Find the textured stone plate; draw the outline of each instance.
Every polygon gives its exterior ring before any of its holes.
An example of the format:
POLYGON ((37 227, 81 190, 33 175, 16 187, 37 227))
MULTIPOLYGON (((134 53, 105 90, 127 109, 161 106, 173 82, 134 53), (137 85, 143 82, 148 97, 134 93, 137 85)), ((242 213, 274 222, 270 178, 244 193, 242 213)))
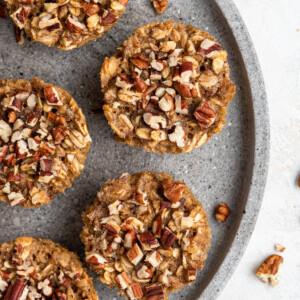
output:
MULTIPOLYGON (((28 79, 35 76, 62 87, 71 93, 81 106, 87 117, 93 141, 84 172, 66 192, 49 205, 36 209, 11 208, 4 203, 0 203, 0 243, 24 235, 29 235, 52 239, 63 244, 83 257, 83 247, 78 236, 82 229, 81 214, 87 205, 92 202, 97 192, 107 179, 119 176, 123 172, 133 173, 144 170, 166 171, 171 173, 175 178, 184 180, 203 204, 208 213, 213 236, 205 268, 198 274, 197 283, 171 296, 170 299, 196 299, 202 294, 203 299, 215 299, 233 272, 246 247, 253 230, 262 200, 267 170, 269 138, 268 112, 264 86, 258 62, 249 36, 242 20, 234 5, 230 1, 216 0, 171 0, 169 7, 162 16, 156 16, 152 9, 148 0, 130 0, 127 10, 115 28, 99 40, 81 48, 65 52, 36 43, 27 42, 22 46, 15 43, 12 20, 0 19, 0 78, 23 78, 28 79), (229 108, 227 124, 221 133, 213 138, 204 146, 189 154, 160 156, 114 142, 112 132, 103 114, 93 114, 91 110, 98 107, 102 100, 99 79, 99 71, 104 58, 113 54, 117 45, 121 44, 137 27, 160 20, 167 20, 171 18, 186 23, 190 23, 213 34, 229 52, 229 61, 231 68, 231 77, 237 87, 237 92, 229 108), (214 210, 219 202, 227 202, 232 212, 226 223, 222 224, 216 222, 214 218, 214 210)), ((100 299, 119 299, 116 292, 108 289, 97 280, 95 281, 100 299)))

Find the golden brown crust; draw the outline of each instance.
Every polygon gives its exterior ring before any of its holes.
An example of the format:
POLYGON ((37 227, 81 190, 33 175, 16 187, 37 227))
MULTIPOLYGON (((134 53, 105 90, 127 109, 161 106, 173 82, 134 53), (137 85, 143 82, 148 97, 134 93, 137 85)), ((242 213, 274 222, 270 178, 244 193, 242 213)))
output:
POLYGON ((51 202, 58 193, 62 193, 66 188, 71 186, 76 177, 82 172, 91 141, 88 131, 85 117, 72 96, 61 88, 45 82, 38 78, 33 78, 31 82, 20 79, 14 80, 10 79, 0 80, 0 196, 0 200, 8 203, 12 206, 21 205, 25 207, 37 207, 51 202))
POLYGON ((211 234, 207 215, 201 204, 182 181, 175 181, 168 173, 156 173, 149 171, 131 175, 125 173, 115 180, 109 180, 100 191, 93 205, 89 206, 83 216, 85 225, 81 237, 85 247, 87 261, 99 275, 99 279, 111 288, 119 286, 119 293, 130 299, 137 293, 144 299, 156 291, 162 297, 195 282, 197 271, 203 268, 210 245, 211 234))
POLYGON ((109 124, 116 134, 116 140, 137 147, 143 147, 146 151, 162 154, 166 152, 173 153, 189 152, 205 143, 214 134, 220 132, 226 121, 227 108, 235 92, 235 85, 230 81, 227 54, 211 35, 190 25, 176 24, 171 20, 167 22, 159 22, 147 25, 136 30, 118 49, 115 55, 105 59, 101 72, 101 82, 106 104, 103 108, 109 124))
POLYGON ((54 46, 64 50, 70 50, 81 46, 100 37, 116 25, 117 21, 124 12, 128 0, 96 0, 92 1, 78 0, 60 0, 52 1, 28 0, 24 1, 18 0, 6 0, 11 16, 16 24, 20 29, 24 29, 28 37, 33 41, 38 41, 52 47, 54 46))
POLYGON ((57 243, 47 239, 37 239, 30 237, 21 237, 13 241, 0 244, 0 300, 12 290, 20 292, 18 300, 23 296, 23 299, 45 299, 52 296, 52 299, 82 299, 97 300, 98 298, 95 291, 92 278, 75 253, 69 251, 57 243))

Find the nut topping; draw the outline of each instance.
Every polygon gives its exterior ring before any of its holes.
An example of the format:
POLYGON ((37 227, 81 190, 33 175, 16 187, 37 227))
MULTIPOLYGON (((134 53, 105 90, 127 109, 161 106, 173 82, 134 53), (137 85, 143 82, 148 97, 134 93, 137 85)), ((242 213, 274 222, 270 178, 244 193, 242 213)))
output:
POLYGON ((44 95, 48 105, 61 106, 62 104, 61 100, 60 102, 59 96, 57 91, 54 87, 50 86, 44 88, 44 95))
POLYGON ((150 270, 147 266, 143 265, 137 272, 137 274, 138 278, 143 279, 148 279, 152 277, 152 273, 151 268, 150 270))
POLYGON ((49 297, 53 294, 53 287, 52 287, 49 279, 48 278, 46 279, 42 282, 41 281, 38 285, 38 290, 41 290, 44 296, 49 297))
POLYGON ((186 185, 182 183, 177 183, 169 179, 165 179, 167 180, 163 180, 162 183, 164 190, 164 194, 172 203, 176 203, 177 202, 182 198, 183 192, 186 188, 186 185))
POLYGON ((132 285, 128 288, 127 293, 130 299, 138 299, 143 297, 143 292, 141 287, 139 283, 136 283, 132 285))
MULTIPOLYGON (((123 174, 117 179, 108 181, 99 192, 93 205, 89 207, 83 217, 85 225, 81 234, 81 238, 85 246, 87 259, 102 282, 111 288, 118 287, 119 293, 129 299, 165 299, 170 291, 180 289, 196 280, 197 270, 203 267, 209 245, 210 232, 208 225, 208 219, 202 207, 183 182, 173 180, 171 176, 165 173, 143 172, 131 176, 127 173, 123 174), (108 232, 104 225, 114 222, 120 229, 116 235, 108 232), (99 264, 96 259, 89 257, 96 254, 106 260, 99 264), (135 199, 138 194, 147 202, 143 205, 135 199)), ((157 93, 162 96, 163 91, 157 93)))
POLYGON ((138 238, 141 244, 144 251, 147 251, 156 248, 160 246, 157 240, 151 233, 147 232, 145 233, 140 233, 138 236, 138 238))
MULTIPOLYGON (((0 93, 0 103, 2 114, 0 118, 0 171, 0 189, 2 190, 6 181, 10 182, 9 192, 0 199, 13 206, 20 205, 27 207, 39 206, 51 202, 57 193, 61 192, 73 182, 83 168, 86 154, 89 148, 90 140, 83 115, 72 97, 65 91, 57 87, 50 86, 39 79, 34 78, 31 83, 24 80, 1 80, 0 85, 3 89, 0 93), (80 155, 69 164, 66 158, 70 152, 75 157, 80 151, 80 155), (68 128, 79 128, 69 132, 68 128), (69 117, 76 114, 76 120, 69 117)), ((5 190, 9 190, 6 185, 5 190)))
POLYGON ((136 242, 136 232, 134 230, 130 230, 126 232, 124 238, 124 246, 127 248, 131 249, 136 242))
POLYGON ((92 264, 95 265, 101 265, 107 262, 107 260, 100 255, 95 253, 93 253, 88 256, 87 256, 86 260, 87 262, 92 264))
POLYGON ((152 226, 152 230, 154 235, 159 238, 161 237, 162 227, 162 219, 161 214, 158 214, 153 221, 152 226))
POLYGON ((145 261, 146 262, 153 266, 155 268, 157 268, 160 264, 162 261, 163 260, 161 256, 157 250, 151 250, 153 251, 148 254, 147 255, 145 261))
POLYGON ((165 295, 163 291, 163 289, 161 285, 152 285, 147 287, 146 288, 147 300, 163 300, 165 299, 165 295))
POLYGON ((13 241, 0 244, 0 298, 7 300, 34 300, 39 299, 43 300, 48 299, 56 300, 61 299, 68 299, 67 295, 80 299, 95 300, 97 297, 93 285, 92 279, 87 272, 76 254, 71 252, 50 240, 36 239, 29 237, 21 237, 13 241), (77 272, 73 272, 74 268, 77 272), (81 278, 85 280, 77 280, 81 278))
POLYGON ((178 147, 183 148, 181 147, 185 147, 186 143, 186 135, 182 125, 180 123, 176 123, 173 127, 173 132, 168 134, 169 140, 174 143, 176 143, 178 147))
POLYGON ((132 283, 132 281, 126 272, 124 270, 124 272, 118 275, 115 279, 116 283, 117 282, 121 289, 125 289, 129 287, 132 283))
POLYGON ((168 250, 173 244, 176 240, 177 239, 176 235, 171 232, 171 230, 166 227, 166 228, 163 229, 162 233, 161 242, 163 249, 168 250))
POLYGON ((143 253, 137 244, 134 244, 134 245, 126 254, 132 264, 136 265, 141 261, 143 257, 143 253))
POLYGON ((226 51, 208 34, 194 27, 167 21, 169 22, 159 22, 139 28, 119 49, 117 54, 106 60, 101 71, 102 85, 106 103, 103 107, 105 115, 114 131, 118 136, 118 140, 133 146, 142 146, 146 151, 164 154, 165 152, 174 153, 189 152, 205 143, 215 133, 219 133, 225 123, 225 111, 234 93, 234 85, 229 79, 229 71, 226 51), (124 114, 133 123, 124 130, 124 122, 119 121, 124 114), (151 129, 160 130, 160 138, 151 133, 151 129), (176 124, 180 124, 175 133, 173 134, 176 124))
POLYGON ((201 104, 198 106, 194 112, 194 115, 202 129, 205 129, 209 127, 214 123, 216 116, 215 112, 214 111, 209 105, 207 101, 203 100, 201 104))

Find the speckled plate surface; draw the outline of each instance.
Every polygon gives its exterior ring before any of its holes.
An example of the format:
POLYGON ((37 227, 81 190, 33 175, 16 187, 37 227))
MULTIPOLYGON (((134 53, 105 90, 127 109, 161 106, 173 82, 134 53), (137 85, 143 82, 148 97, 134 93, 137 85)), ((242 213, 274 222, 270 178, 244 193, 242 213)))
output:
MULTIPOLYGON (((47 47, 39 43, 26 42, 21 46, 16 43, 13 30, 13 22, 8 19, 0 19, 0 78, 21 78, 28 79, 37 76, 46 81, 62 87, 72 94, 86 114, 93 142, 89 153, 85 170, 75 182, 72 187, 50 204, 37 209, 12 208, 0 202, 0 243, 25 235, 52 239, 79 253, 83 260, 83 246, 79 238, 82 227, 81 215, 87 205, 92 202, 97 192, 107 179, 118 177, 123 172, 133 173, 144 170, 166 171, 176 178, 184 180, 203 204, 209 215, 212 232, 211 247, 205 267, 198 275, 196 284, 170 296, 169 299, 197 299, 201 294, 201 299, 215 299, 234 271, 244 251, 252 233, 262 201, 267 172, 269 145, 269 128, 267 103, 263 81, 258 61, 246 28, 234 4, 229 0, 171 0, 168 8, 162 16, 156 16, 148 0, 130 0, 125 13, 115 28, 102 38, 86 46, 67 52, 47 47), (189 23, 209 32, 219 41, 228 52, 231 69, 231 78, 237 86, 237 92, 230 105, 226 125, 221 133, 213 137, 206 145, 188 154, 160 156, 114 142, 111 130, 103 114, 93 114, 91 110, 98 107, 102 100, 99 78, 100 67, 105 57, 113 54, 117 45, 121 44, 137 27, 160 20, 167 20, 171 18, 179 22, 189 23), (215 207, 221 202, 227 202, 232 212, 226 223, 217 223, 214 218, 215 207)), ((97 291, 100 299, 121 299, 114 290, 110 290, 95 279, 97 291)))

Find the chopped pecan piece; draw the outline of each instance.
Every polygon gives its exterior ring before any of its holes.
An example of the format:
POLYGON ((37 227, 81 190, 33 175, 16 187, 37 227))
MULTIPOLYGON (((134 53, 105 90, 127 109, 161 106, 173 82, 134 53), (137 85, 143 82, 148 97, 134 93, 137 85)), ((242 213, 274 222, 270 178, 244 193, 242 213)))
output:
POLYGON ((208 56, 214 51, 222 50, 222 46, 214 41, 207 39, 205 39, 201 44, 198 50, 198 51, 201 55, 208 56))
POLYGON ((276 244, 275 246, 275 250, 279 252, 284 252, 286 248, 284 248, 286 247, 280 244, 276 244))
POLYGON ((38 283, 38 290, 41 290, 44 296, 49 297, 53 294, 53 288, 51 284, 49 279, 48 278, 43 281, 38 283))
POLYGON ((149 263, 149 264, 155 268, 157 268, 163 260, 162 256, 161 256, 157 250, 152 250, 151 252, 146 255, 145 262, 149 263))
POLYGON ((129 249, 133 247, 133 246, 136 242, 136 232, 134 230, 130 230, 126 232, 124 238, 124 246, 129 249))
POLYGON ((16 111, 10 110, 8 112, 8 119, 9 123, 14 123, 16 121, 17 117, 16 113, 14 112, 16 111))
POLYGON ((166 250, 168 250, 173 244, 177 239, 176 235, 171 232, 171 230, 166 227, 163 230, 161 240, 162 248, 166 250))
POLYGON ((156 13, 160 15, 161 14, 165 11, 168 6, 168 0, 151 0, 153 3, 153 5, 155 9, 156 13))
POLYGON ((111 220, 109 220, 106 224, 102 225, 104 226, 102 227, 106 229, 108 234, 114 237, 117 237, 120 230, 121 229, 115 221, 111 220))
POLYGON ((188 84, 177 81, 174 82, 174 87, 178 93, 178 94, 184 98, 191 98, 192 96, 190 88, 188 84))
POLYGON ((59 144, 69 132, 69 130, 65 128, 60 127, 56 127, 52 130, 52 134, 54 138, 56 144, 59 144))
POLYGON ((100 11, 100 7, 96 4, 85 2, 83 2, 83 8, 85 12, 88 16, 91 16, 98 13, 100 11))
POLYGON ((127 293, 131 300, 132 299, 138 299, 143 297, 143 292, 140 284, 138 283, 136 283, 132 285, 128 288, 127 293))
POLYGON ((153 221, 152 226, 152 231, 155 236, 159 238, 161 237, 162 227, 162 218, 160 213, 159 215, 157 215, 153 221))
POLYGON ((134 84, 137 90, 137 91, 142 93, 146 91, 147 89, 148 88, 146 83, 141 79, 137 77, 137 78, 134 79, 134 84))
POLYGON ((101 8, 100 14, 102 18, 101 23, 102 26, 107 26, 112 24, 116 22, 118 18, 115 14, 109 11, 102 9, 101 8))
POLYGON ((156 284, 151 285, 146 287, 146 292, 147 300, 163 300, 165 299, 165 295, 163 290, 162 285, 156 284))
POLYGON ((9 174, 8 172, 7 179, 10 182, 21 182, 22 180, 22 174, 17 174, 19 173, 15 174, 14 172, 10 172, 9 174))
POLYGON ((150 268, 149 268, 145 265, 143 265, 137 272, 137 274, 138 278, 143 279, 150 279, 153 275, 153 274, 150 268))
POLYGON ((143 257, 143 253, 140 248, 137 244, 134 244, 134 245, 126 254, 132 264, 136 265, 141 261, 143 257))
POLYGON ((127 272, 123 271, 125 272, 123 272, 117 276, 116 276, 115 280, 118 284, 121 289, 125 289, 129 287, 132 283, 132 281, 127 273, 127 272))
POLYGON ((149 232, 144 232, 146 233, 142 233, 138 234, 138 238, 142 246, 143 250, 147 251, 158 247, 160 246, 158 240, 149 232))
POLYGON ((102 265, 106 263, 107 261, 102 255, 95 253, 93 253, 89 255, 86 258, 87 263, 89 263, 95 265, 102 265))
POLYGON ((195 281, 196 279, 197 274, 197 270, 193 268, 188 268, 186 271, 186 279, 188 282, 195 281))
POLYGON ((48 105, 61 106, 62 104, 62 102, 60 100, 59 95, 57 91, 54 87, 50 86, 44 88, 44 95, 48 105))
POLYGON ((78 18, 75 16, 69 15, 67 19, 66 20, 66 25, 71 32, 76 33, 81 33, 84 29, 85 31, 86 27, 83 23, 79 22, 78 18))
POLYGON ((186 188, 186 185, 183 183, 178 183, 170 179, 164 179, 162 182, 162 183, 164 190, 164 194, 168 200, 169 199, 172 203, 175 203, 179 201, 182 197, 183 192, 186 188))
POLYGON ((198 106, 194 112, 194 115, 196 119, 197 119, 202 130, 209 128, 214 122, 216 117, 216 115, 214 111, 209 105, 207 101, 203 100, 199 106, 198 106))

